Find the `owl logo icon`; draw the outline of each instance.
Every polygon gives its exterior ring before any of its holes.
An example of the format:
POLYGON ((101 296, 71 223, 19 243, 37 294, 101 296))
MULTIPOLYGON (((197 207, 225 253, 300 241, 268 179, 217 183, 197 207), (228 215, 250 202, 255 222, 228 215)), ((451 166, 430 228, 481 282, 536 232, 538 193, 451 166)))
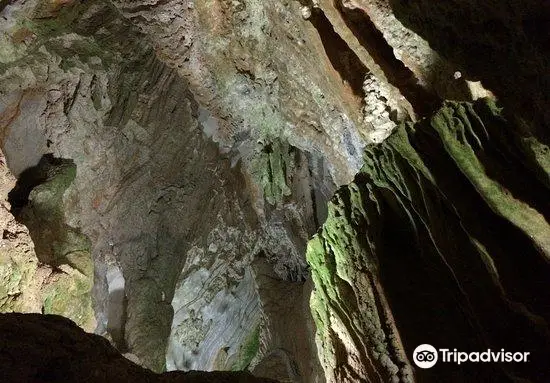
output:
POLYGON ((437 363, 438 357, 438 353, 436 349, 432 346, 428 344, 424 344, 417 346, 413 353, 413 360, 416 365, 421 368, 425 369, 433 367, 437 363))

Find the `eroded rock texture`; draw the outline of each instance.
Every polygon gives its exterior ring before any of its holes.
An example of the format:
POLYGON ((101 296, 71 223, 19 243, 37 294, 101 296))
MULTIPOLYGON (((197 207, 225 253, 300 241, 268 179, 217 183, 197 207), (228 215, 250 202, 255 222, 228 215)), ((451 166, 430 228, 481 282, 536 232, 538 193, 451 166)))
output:
MULTIPOLYGON (((46 154, 72 161, 74 181, 54 197, 62 200, 64 209, 57 226, 77 230, 88 238, 95 271, 93 292, 98 333, 108 335, 122 352, 134 355, 140 363, 159 372, 164 369, 250 369, 268 354, 288 353, 291 362, 281 374, 289 376, 315 376, 320 370, 304 373, 316 354, 309 335, 307 310, 300 310, 292 328, 284 330, 266 317, 251 261, 259 257, 270 266, 272 277, 302 289, 307 270, 304 254, 307 241, 324 215, 324 204, 338 183, 348 182, 359 167, 364 142, 338 96, 330 95, 332 87, 320 73, 312 72, 321 84, 304 77, 302 85, 279 89, 277 72, 268 70, 268 57, 284 58, 287 54, 275 54, 266 42, 260 46, 266 49, 253 76, 217 56, 219 66, 197 78, 159 51, 159 36, 148 36, 139 16, 135 20, 126 8, 120 10, 108 2, 75 2, 53 4, 36 1, 6 4, 2 10, 8 22, 2 25, 3 39, 1 88, 3 147, 9 167, 17 177, 46 154), (280 94, 309 97, 302 111, 279 100, 280 94), (206 97, 209 81, 217 76, 221 79, 214 93, 225 98, 216 103, 206 97), (297 123, 309 133, 302 134, 296 127, 297 123), (300 119, 283 114, 299 113, 300 119), (264 70, 266 80, 259 81, 264 70)), ((197 21, 179 33, 189 37, 194 28, 203 28, 205 34, 213 24, 208 21, 198 23, 198 16, 211 18, 210 10, 184 4, 186 12, 177 13, 178 7, 141 7, 171 28, 179 23, 166 21, 165 12, 197 21)), ((253 3, 249 8, 251 24, 242 24, 237 17, 231 21, 243 28, 241 44, 254 47, 258 38, 268 38, 259 18, 263 5, 253 3)), ((28 225, 37 245, 48 234, 45 225, 28 225)), ((213 57, 206 56, 194 67, 206 71, 213 57)), ((329 78, 338 85, 338 73, 328 66, 329 78)), ((294 302, 285 298, 280 305, 288 306, 289 316, 294 302)), ((211 40, 196 38, 192 49, 211 40)), ((293 18, 315 32, 297 13, 293 18)), ((296 39, 287 49, 304 42, 296 39)), ((226 49, 215 45, 217 55, 226 49)), ((167 53, 178 53, 176 44, 167 53)), ((196 52, 206 55, 209 51, 201 48, 196 52)), ((182 65, 195 62, 182 58, 182 65)))
MULTIPOLYGON (((411 346, 424 331, 408 314, 418 312, 404 297, 395 258, 416 249, 405 261, 414 304, 426 294, 426 311, 433 302, 451 309, 442 316, 472 319, 480 321, 455 331, 460 340, 474 334, 489 345, 503 328, 488 329, 471 295, 479 287, 495 306, 494 316, 513 314, 544 327, 544 305, 535 300, 535 282, 544 284, 545 262, 538 266, 534 248, 546 255, 548 247, 546 189, 549 169, 544 128, 547 76, 543 36, 534 37, 533 25, 543 25, 545 18, 527 6, 483 4, 477 15, 470 0, 457 1, 455 16, 449 2, 374 0, 259 1, 127 0, 65 1, 15 0, 0 2, 0 141, 9 169, 19 181, 3 210, 11 209, 20 223, 5 213, 7 255, 3 258, 2 311, 41 311, 69 316, 85 329, 95 329, 130 359, 153 370, 246 370, 282 381, 338 381, 415 379, 409 361, 411 346), (506 130, 479 129, 479 120, 490 127, 501 124, 494 107, 443 104, 444 100, 469 101, 492 94, 474 81, 480 79, 504 100, 509 114, 506 130), (414 122, 435 113, 433 129, 426 121, 402 128, 384 145, 367 147, 366 166, 362 155, 367 145, 383 141, 403 121, 414 122), (320 343, 314 344, 315 327, 309 309, 311 266, 316 287, 313 306, 320 343), (515 276, 511 253, 519 248, 529 254, 515 276), (464 220, 482 207, 489 226, 464 220), (363 167, 357 179, 326 208, 337 187, 350 183, 363 167), (329 215, 322 233, 309 244, 309 266, 305 258, 308 241, 329 215), (458 264, 455 244, 472 258, 458 264), (523 285, 522 279, 532 267, 540 275, 523 285), (516 248, 499 242, 486 233, 505 236, 516 248), (480 271, 479 259, 486 261, 484 278, 474 278, 480 271), (33 269, 14 278, 25 263, 33 269), (434 282, 414 285, 412 276, 434 282), (438 249, 440 264, 429 261, 438 249), (37 301, 27 309, 27 294, 37 301), (416 235, 426 247, 412 245, 416 235), (465 196, 457 192, 459 186, 471 191, 465 196), (335 270, 333 255, 344 269, 335 270), (437 298, 428 292, 440 287, 437 298)), ((442 320, 438 331, 450 335, 442 320)), ((510 371, 519 376, 530 377, 523 371, 510 371)))
POLYGON ((550 24, 550 3, 543 0, 511 1, 501 3, 464 0, 449 2, 435 2, 428 0, 389 0, 396 16, 407 26, 428 40, 433 48, 460 67, 472 79, 479 79, 502 100, 510 110, 515 112, 536 128, 536 132, 549 142, 548 132, 547 128, 550 124, 549 100, 550 76, 548 69, 550 65, 550 40, 547 32, 550 24))
POLYGON ((364 166, 353 183, 339 190, 329 205, 329 216, 320 233, 308 245, 308 256, 315 284, 311 304, 317 326, 320 357, 329 381, 415 381, 411 365, 413 349, 420 344, 427 343, 437 347, 469 351, 501 348, 532 352, 530 363, 447 365, 415 373, 418 380, 441 381, 546 381, 549 373, 545 359, 549 351, 548 304, 550 237, 548 194, 548 173, 549 148, 531 137, 527 137, 500 114, 501 110, 491 101, 474 103, 448 103, 430 118, 416 124, 403 125, 381 145, 368 148, 364 166))
POLYGON ((0 294, 2 312, 14 312, 57 314, 71 319, 87 331, 93 331, 96 324, 91 295, 93 272, 88 241, 81 233, 65 225, 62 218, 64 210, 62 199, 63 193, 74 178, 74 165, 69 161, 58 161, 44 157, 36 167, 28 170, 16 184, 13 176, 7 169, 3 158, 1 163, 2 185, 0 192, 2 203, 1 217, 2 237, 0 244, 0 271, 2 278, 0 294), (27 225, 17 222, 16 217, 27 225), (48 230, 39 230, 45 226, 48 230))

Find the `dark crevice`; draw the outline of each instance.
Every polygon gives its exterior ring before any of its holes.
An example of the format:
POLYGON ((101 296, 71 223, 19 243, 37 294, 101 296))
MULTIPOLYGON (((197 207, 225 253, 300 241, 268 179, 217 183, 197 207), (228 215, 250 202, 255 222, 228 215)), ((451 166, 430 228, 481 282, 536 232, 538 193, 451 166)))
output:
MULTIPOLYGON (((453 206, 459 214, 461 225, 468 228, 468 234, 484 245, 498 269, 500 281, 504 288, 511 287, 507 292, 509 299, 524 303, 529 310, 536 314, 546 318, 550 317, 550 306, 541 302, 549 302, 550 294, 539 287, 550 284, 548 264, 539 254, 531 240, 520 230, 507 220, 495 214, 482 197, 472 186, 471 182, 460 170, 453 159, 448 156, 439 138, 429 135, 426 130, 415 135, 411 142, 414 147, 430 170, 446 199, 453 202, 453 206), (521 262, 517 262, 518 255, 521 255, 521 262)), ((464 273, 469 274, 471 278, 474 274, 472 266, 473 262, 466 262, 466 251, 456 256, 461 260, 456 265, 470 265, 464 273)), ((516 172, 515 177, 524 180, 530 177, 523 177, 516 172)))
POLYGON ((312 153, 306 152, 306 156, 308 161, 308 172, 311 184, 311 196, 313 207, 314 217, 313 217, 316 229, 320 227, 326 220, 328 215, 328 201, 335 191, 323 186, 325 177, 330 177, 324 173, 325 165, 322 157, 318 157, 312 153))
POLYGON ((51 154, 45 154, 37 165, 27 169, 21 174, 14 188, 8 194, 8 200, 11 205, 11 211, 17 221, 25 225, 34 244, 34 250, 39 261, 55 268, 66 263, 86 276, 89 272, 88 253, 90 246, 89 240, 78 229, 68 226, 64 220, 63 194, 74 179, 76 172, 76 166, 71 159, 56 158, 51 154))
POLYGON ((420 85, 414 73, 399 60, 395 56, 392 48, 387 42, 380 31, 375 26, 368 15, 363 11, 359 9, 350 9, 344 8, 340 1, 335 3, 346 25, 381 68, 387 78, 389 83, 398 88, 411 104, 418 115, 423 116, 429 115, 437 109, 441 104, 441 99, 420 85))
POLYGON ((0 0, 0 11, 1 11, 7 6, 14 2, 16 0, 0 0))
POLYGON ((548 27, 550 20, 550 4, 547 0, 513 1, 500 3, 468 0, 448 2, 428 0, 390 0, 389 4, 396 18, 405 26, 426 40, 438 54, 458 66, 466 77, 481 80, 485 88, 490 90, 510 112, 524 120, 538 139, 546 143, 550 143, 550 94, 548 90, 550 86, 550 49, 548 27))
MULTIPOLYGON (((414 233, 403 221, 397 202, 391 194, 387 192, 383 204, 385 233, 380 248, 381 253, 379 257, 382 282, 399 329, 406 353, 411 361, 414 348, 419 344, 428 343, 438 348, 450 345, 462 350, 481 349, 485 347, 483 340, 479 338, 479 331, 473 323, 464 298, 457 289, 456 282, 444 263, 431 246, 420 247, 416 236, 420 234, 424 243, 428 244, 426 232, 414 233), (448 331, 448 323, 453 323, 453 331, 448 331)), ((457 375, 459 370, 462 381, 475 381, 475 377, 486 378, 486 371, 490 371, 497 381, 503 376, 486 368, 482 371, 474 364, 458 367, 447 364, 442 368, 423 371, 421 376, 427 380, 440 381, 444 375, 447 381, 458 381, 449 377, 457 375)))
POLYGON ((48 178, 48 173, 50 169, 59 167, 65 164, 73 164, 74 161, 60 158, 55 158, 52 153, 44 155, 36 166, 29 168, 22 172, 14 188, 8 194, 8 200, 11 206, 11 213, 17 218, 22 209, 28 204, 30 192, 37 186, 45 182, 48 178))
MULTIPOLYGON (((532 376, 543 373, 539 366, 543 355, 547 354, 548 346, 547 342, 548 330, 546 323, 535 323, 532 318, 517 310, 509 302, 522 302, 530 312, 543 318, 548 318, 550 311, 548 304, 548 294, 542 286, 548 286, 548 265, 538 252, 529 238, 509 222, 495 214, 471 185, 470 181, 460 171, 452 159, 447 156, 444 149, 435 137, 429 135, 424 131, 415 135, 411 142, 436 179, 436 183, 448 201, 453 201, 453 212, 449 211, 444 216, 449 217, 457 213, 456 219, 446 219, 447 232, 439 231, 432 223, 431 237, 435 238, 440 247, 447 249, 443 254, 458 279, 478 322, 481 326, 485 344, 481 347, 517 349, 532 352, 534 365, 529 366, 507 365, 505 370, 532 376), (488 281, 487 271, 469 237, 473 238, 482 243, 499 273, 499 281, 507 296, 502 296, 502 291, 494 284, 488 281), (501 337, 511 329, 523 335, 520 337, 501 337), (507 318, 505 322, 494 322, 495 317, 507 318)), ((442 279, 447 272, 443 269, 433 273, 436 279, 442 279)), ((427 288, 432 292, 438 291, 436 299, 441 299, 443 288, 427 288)), ((419 302, 418 298, 410 299, 414 288, 407 288, 408 299, 413 302, 419 302)), ((412 269, 399 262, 399 268, 406 269, 410 273, 412 269)), ((384 285, 392 288, 397 284, 395 280, 384 285)), ((425 199, 436 202, 436 198, 431 197, 425 199)), ((450 318, 460 318, 459 314, 450 318)), ((437 312, 434 305, 432 311, 437 312)))
MULTIPOLYGON (((317 229, 321 227, 321 223, 319 222, 319 218, 317 212, 319 208, 317 205, 318 204, 314 187, 313 186, 310 190, 310 196, 312 205, 313 215, 313 219, 316 230, 317 229)), ((311 167, 308 167, 308 173, 310 180, 310 181, 313 185, 314 182, 314 175, 312 171, 311 167)))
POLYGON ((316 29, 320 37, 326 53, 333 67, 340 75, 343 81, 347 82, 351 88, 354 95, 362 99, 364 97, 363 86, 365 75, 369 71, 356 54, 340 36, 334 29, 330 22, 323 12, 319 10, 315 10, 311 16, 310 21, 316 29))
POLYGON ((507 126, 507 120, 495 120, 489 110, 483 108, 480 112, 481 121, 473 121, 471 125, 476 135, 480 139, 482 146, 474 152, 482 164, 488 177, 503 186, 514 198, 527 204, 539 212, 550 223, 550 202, 547 197, 548 189, 540 180, 533 171, 527 161, 523 152, 517 145, 513 126, 507 126), (525 176, 521 177, 517 175, 527 175, 532 173, 533 177, 525 176), (485 129, 489 135, 483 134, 485 129), (493 144, 497 142, 498 146, 493 144))

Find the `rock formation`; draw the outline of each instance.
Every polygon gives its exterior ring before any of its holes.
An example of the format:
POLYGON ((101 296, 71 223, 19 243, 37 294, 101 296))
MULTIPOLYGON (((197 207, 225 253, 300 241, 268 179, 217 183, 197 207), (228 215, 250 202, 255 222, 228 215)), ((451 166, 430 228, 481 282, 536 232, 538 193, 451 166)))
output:
POLYGON ((533 151, 543 145, 535 139, 523 137, 501 114, 501 110, 493 102, 482 101, 475 103, 448 103, 430 118, 418 123, 400 126, 382 145, 367 149, 364 166, 353 183, 340 189, 329 205, 329 216, 320 233, 309 243, 308 257, 316 287, 310 303, 316 319, 321 359, 330 381, 414 381, 409 358, 418 344, 427 343, 441 348, 450 347, 469 351, 504 348, 531 352, 532 358, 528 365, 486 365, 450 366, 426 371, 421 377, 435 381, 543 381, 549 376, 545 356, 549 351, 548 310, 545 293, 539 289, 550 282, 548 266, 550 232, 548 205, 544 197, 548 192, 548 172, 541 171, 548 163, 549 150, 533 151))
MULTIPOLYGON (((550 45, 542 31, 548 30, 550 11, 543 0, 493 2, 405 0, 207 0, 94 0, 0 0, 0 105, 1 185, 0 311, 61 315, 104 338, 129 359, 157 373, 174 370, 242 371, 283 382, 430 381, 547 381, 549 372, 542 359, 548 350, 548 261, 550 242, 548 195, 550 169, 548 123, 550 45), (412 362, 412 352, 419 343, 469 350, 504 347, 533 353, 530 365, 451 365, 421 371, 412 362)), ((30 343, 38 329, 54 321, 60 333, 70 331, 76 344, 55 349, 62 353, 82 348, 82 369, 98 354, 104 368, 121 357, 100 338, 79 332, 68 322, 46 316, 1 316, 5 330, 18 317, 30 343)), ((161 378, 124 360, 117 371, 138 380, 161 378)), ((76 369, 63 376, 77 377, 84 372, 76 369)))
POLYGON ((86 333, 69 320, 59 316, 34 314, 12 314, 0 315, 0 330, 3 334, 0 343, 2 370, 0 374, 1 381, 12 382, 113 382, 141 382, 224 383, 269 383, 275 381, 257 378, 246 372, 179 372, 156 374, 133 363, 124 357, 103 337, 86 333))

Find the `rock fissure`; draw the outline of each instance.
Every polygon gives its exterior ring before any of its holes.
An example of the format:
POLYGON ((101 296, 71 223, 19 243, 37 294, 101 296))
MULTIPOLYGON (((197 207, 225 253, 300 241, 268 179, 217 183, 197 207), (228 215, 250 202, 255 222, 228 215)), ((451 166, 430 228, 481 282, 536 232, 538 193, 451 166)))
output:
POLYGON ((381 32, 375 27, 367 13, 359 8, 346 8, 342 2, 336 2, 336 6, 345 24, 358 40, 362 46, 366 49, 384 73, 390 84, 396 87, 412 106, 414 111, 417 116, 425 116, 435 111, 441 102, 439 98, 428 89, 423 88, 419 83, 415 74, 400 61, 395 56, 392 48, 384 38, 381 32))

